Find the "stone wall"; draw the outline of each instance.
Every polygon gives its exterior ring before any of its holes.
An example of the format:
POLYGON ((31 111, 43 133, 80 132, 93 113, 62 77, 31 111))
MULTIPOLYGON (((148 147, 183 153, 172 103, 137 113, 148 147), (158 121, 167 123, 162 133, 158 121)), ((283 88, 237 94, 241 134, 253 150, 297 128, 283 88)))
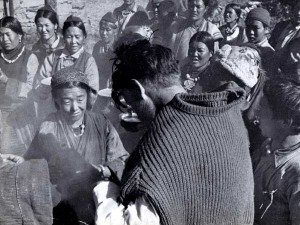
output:
MULTIPOLYGON (((112 11, 123 3, 123 0, 13 0, 15 12, 15 17, 21 22, 23 29, 26 34, 25 38, 26 42, 29 46, 38 40, 36 33, 36 27, 34 23, 34 18, 37 10, 44 5, 45 1, 49 4, 57 11, 59 19, 60 25, 62 27, 64 21, 70 14, 80 17, 84 22, 88 33, 88 37, 86 41, 86 45, 87 49, 91 52, 92 48, 95 43, 99 38, 98 25, 100 20, 105 13, 109 11, 112 11)), ((137 3, 145 7, 149 0, 137 0, 137 3)), ((3 15, 3 1, 0 0, 0 15, 3 15)))

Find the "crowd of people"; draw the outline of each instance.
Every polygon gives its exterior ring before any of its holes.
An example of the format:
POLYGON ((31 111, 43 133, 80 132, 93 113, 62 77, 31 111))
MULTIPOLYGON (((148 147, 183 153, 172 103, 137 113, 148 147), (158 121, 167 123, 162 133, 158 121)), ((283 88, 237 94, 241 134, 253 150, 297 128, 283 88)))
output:
POLYGON ((57 14, 48 4, 38 10, 34 19, 39 39, 30 50, 24 40, 24 32, 17 18, 6 16, 0 20, 0 184, 0 223, 6 225, 72 225, 76 224, 117 225, 192 225, 196 224, 219 225, 293 225, 300 224, 300 6, 300 2, 293 2, 290 20, 278 22, 271 30, 271 16, 267 9, 260 7, 252 8, 243 19, 241 5, 232 2, 224 8, 224 24, 220 27, 208 20, 209 0, 151 0, 145 9, 133 0, 125 0, 121 6, 103 16, 99 22, 99 40, 95 45, 91 54, 84 48, 88 33, 81 18, 70 14, 60 28, 57 14))

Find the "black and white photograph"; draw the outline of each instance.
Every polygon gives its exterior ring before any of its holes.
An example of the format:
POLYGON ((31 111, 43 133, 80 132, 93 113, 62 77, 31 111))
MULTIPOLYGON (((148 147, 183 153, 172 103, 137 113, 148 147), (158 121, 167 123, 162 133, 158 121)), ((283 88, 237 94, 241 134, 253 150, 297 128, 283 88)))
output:
POLYGON ((0 225, 300 225, 300 0, 295 0, 22 0, 0 0, 0 225))

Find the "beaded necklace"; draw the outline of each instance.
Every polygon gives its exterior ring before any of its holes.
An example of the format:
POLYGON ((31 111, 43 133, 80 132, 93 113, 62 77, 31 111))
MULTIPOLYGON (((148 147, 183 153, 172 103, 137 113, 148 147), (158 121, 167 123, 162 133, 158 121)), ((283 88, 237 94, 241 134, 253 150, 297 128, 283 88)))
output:
POLYGON ((1 56, 4 60, 5 61, 10 64, 11 64, 17 61, 23 53, 25 49, 25 47, 24 45, 21 51, 17 56, 15 59, 11 60, 10 60, 6 58, 5 57, 3 53, 4 52, 1 52, 1 56))
POLYGON ((82 136, 84 133, 85 129, 85 125, 83 124, 82 123, 79 127, 73 128, 72 128, 74 136, 77 137, 82 136))
POLYGON ((193 78, 189 75, 191 74, 186 74, 186 79, 183 84, 184 84, 184 89, 186 89, 188 91, 192 90, 192 89, 196 84, 199 79, 200 79, 200 75, 196 76, 198 77, 193 78))

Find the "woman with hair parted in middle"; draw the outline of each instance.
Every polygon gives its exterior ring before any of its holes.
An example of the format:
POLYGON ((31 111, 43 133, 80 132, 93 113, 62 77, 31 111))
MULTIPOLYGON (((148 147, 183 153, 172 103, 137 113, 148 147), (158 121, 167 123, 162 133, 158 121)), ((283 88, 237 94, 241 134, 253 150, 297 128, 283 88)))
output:
POLYGON ((199 93, 208 91, 207 87, 209 86, 208 83, 211 82, 210 71, 209 67, 211 58, 214 53, 214 41, 212 36, 207 32, 201 31, 194 34, 190 40, 189 44, 188 59, 188 63, 182 68, 181 75, 182 73, 183 86, 187 92, 194 93, 199 93))
POLYGON ((241 15, 242 10, 241 9, 240 5, 235 3, 231 3, 225 6, 224 19, 226 24, 222 26, 219 28, 224 38, 221 43, 221 47, 225 45, 225 44, 234 45, 239 45, 247 42, 248 40, 245 32, 245 28, 244 27, 240 25, 241 15))
POLYGON ((63 40, 58 33, 59 28, 59 24, 57 16, 57 14, 49 5, 45 5, 45 6, 39 9, 38 10, 34 20, 37 28, 37 32, 40 38, 32 47, 32 51, 37 55, 39 62, 40 66, 43 63, 45 58, 56 50, 59 49, 63 49, 64 47, 64 42, 63 40))

